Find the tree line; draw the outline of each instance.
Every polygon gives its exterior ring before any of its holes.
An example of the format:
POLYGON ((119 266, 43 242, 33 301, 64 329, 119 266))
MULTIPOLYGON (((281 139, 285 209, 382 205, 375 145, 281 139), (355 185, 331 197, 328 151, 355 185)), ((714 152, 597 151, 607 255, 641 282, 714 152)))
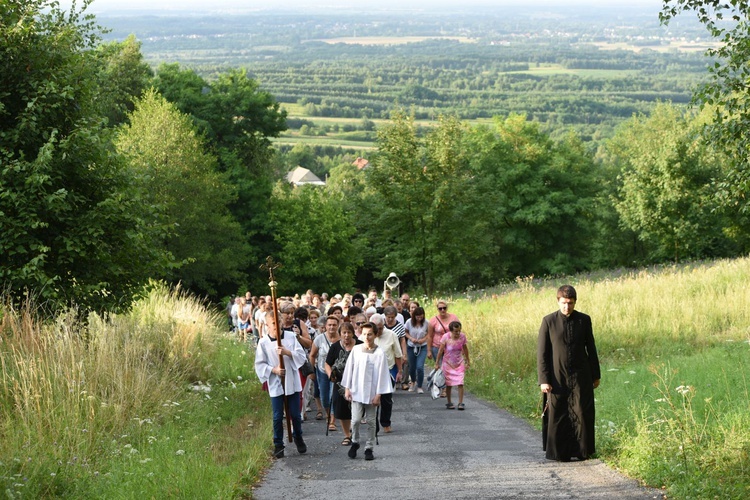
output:
POLYGON ((408 108, 394 111, 388 123, 377 130, 377 148, 364 171, 353 166, 354 155, 325 150, 324 161, 302 148, 279 152, 270 141, 286 128, 286 117, 277 100, 243 69, 232 69, 207 79, 192 69, 169 63, 151 70, 135 37, 102 44, 96 20, 83 10, 63 11, 53 1, 4 1, 0 66, 0 152, 2 180, 0 187, 0 282, 18 301, 29 293, 54 308, 74 303, 97 310, 125 308, 151 278, 165 280, 216 300, 242 289, 263 290, 267 283, 257 267, 268 254, 284 263, 281 292, 362 288, 379 283, 394 270, 410 289, 428 293, 488 286, 520 276, 569 273, 598 268, 746 254, 748 218, 738 216, 736 197, 718 196, 720 184, 733 174, 732 156, 701 133, 714 108, 692 114, 665 102, 623 123, 611 140, 594 152, 572 132, 556 140, 523 113, 495 117, 493 125, 469 126, 453 114, 440 115, 436 127, 419 128, 408 108), (297 164, 316 160, 329 176, 326 187, 290 187, 283 175, 297 164))

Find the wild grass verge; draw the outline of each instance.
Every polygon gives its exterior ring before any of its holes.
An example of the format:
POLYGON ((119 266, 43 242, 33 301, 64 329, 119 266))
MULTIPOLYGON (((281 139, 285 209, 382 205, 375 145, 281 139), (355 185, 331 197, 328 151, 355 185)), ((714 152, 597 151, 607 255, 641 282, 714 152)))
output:
POLYGON ((250 350, 224 335, 222 317, 209 311, 199 300, 156 284, 127 314, 108 317, 90 315, 82 322, 75 310, 51 320, 35 317, 35 309, 16 310, 5 305, 0 314, 0 489, 9 498, 216 498, 248 497, 268 454, 268 414, 268 401, 254 377, 250 350))
POLYGON ((744 498, 750 487, 750 419, 747 415, 748 383, 750 376, 750 286, 750 259, 745 258, 546 281, 523 279, 495 294, 487 293, 478 298, 457 300, 451 308, 463 322, 471 343, 472 365, 467 381, 468 388, 540 426, 540 397, 536 377, 536 338, 542 316, 556 310, 555 288, 567 282, 577 287, 579 298, 576 309, 591 315, 603 373, 601 386, 597 390, 597 445, 600 458, 649 485, 664 488, 672 498, 744 498))

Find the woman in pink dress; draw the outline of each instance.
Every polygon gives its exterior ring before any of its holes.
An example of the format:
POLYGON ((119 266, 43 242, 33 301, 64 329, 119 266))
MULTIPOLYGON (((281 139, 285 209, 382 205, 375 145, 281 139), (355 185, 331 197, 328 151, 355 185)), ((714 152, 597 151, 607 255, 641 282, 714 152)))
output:
POLYGON ((448 326, 450 333, 442 337, 440 348, 436 358, 436 365, 441 366, 446 382, 447 409, 456 409, 451 400, 451 391, 453 386, 458 386, 458 410, 464 410, 465 406, 463 402, 464 388, 464 374, 470 363, 466 336, 462 331, 462 327, 461 323, 457 321, 453 321, 448 326), (442 366, 439 364, 442 360, 442 366))

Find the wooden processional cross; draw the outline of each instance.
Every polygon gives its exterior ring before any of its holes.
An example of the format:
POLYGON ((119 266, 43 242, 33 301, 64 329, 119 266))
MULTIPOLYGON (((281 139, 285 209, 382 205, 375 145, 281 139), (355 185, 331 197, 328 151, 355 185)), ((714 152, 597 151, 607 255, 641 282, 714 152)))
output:
MULTIPOLYGON (((269 274, 269 286, 271 290, 272 306, 275 328, 275 334, 278 348, 282 348, 282 339, 279 322, 279 315, 277 305, 277 300, 276 293, 277 283, 275 280, 274 271, 282 267, 280 263, 274 261, 272 256, 268 256, 265 263, 260 266, 260 270, 266 270, 269 274)), ((285 382, 285 377, 280 377, 283 392, 284 402, 284 410, 286 418, 288 441, 292 442, 292 437, 291 416, 289 412, 289 408, 288 399, 286 395, 285 382)), ((279 367, 283 370, 285 369, 283 355, 279 354, 279 367)))

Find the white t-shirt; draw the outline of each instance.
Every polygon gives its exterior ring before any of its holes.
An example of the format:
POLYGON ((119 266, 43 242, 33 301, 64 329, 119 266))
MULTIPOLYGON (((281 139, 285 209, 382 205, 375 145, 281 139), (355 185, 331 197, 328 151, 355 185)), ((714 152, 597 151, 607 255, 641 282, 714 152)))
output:
MULTIPOLYGON (((406 322, 405 329, 409 336, 418 340, 423 338, 427 336, 428 330, 428 322, 425 320, 423 320, 421 327, 419 327, 412 325, 411 318, 406 322)), ((407 340, 407 345, 414 348, 414 344, 409 340, 407 340)))

